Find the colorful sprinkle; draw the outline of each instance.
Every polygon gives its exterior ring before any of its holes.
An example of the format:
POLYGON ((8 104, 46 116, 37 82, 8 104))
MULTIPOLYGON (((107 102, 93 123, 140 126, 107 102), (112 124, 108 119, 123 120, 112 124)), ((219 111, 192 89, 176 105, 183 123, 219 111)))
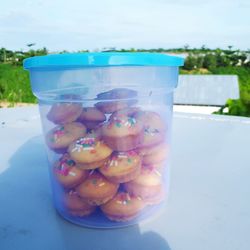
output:
POLYGON ((130 117, 128 120, 129 124, 132 126, 136 124, 136 122, 135 118, 130 117))
POLYGON ((121 193, 119 198, 121 199, 116 202, 120 204, 126 205, 130 204, 131 200, 131 199, 128 193, 121 193))
POLYGON ((123 126, 130 128, 134 126, 136 123, 136 119, 133 117, 124 116, 120 116, 118 117, 114 117, 112 121, 108 126, 109 130, 112 126, 113 123, 116 127, 121 128, 123 126))
POLYGON ((128 160, 126 161, 130 164, 134 161, 133 157, 138 155, 137 154, 135 151, 130 151, 128 152, 120 152, 117 154, 112 155, 111 159, 105 163, 105 166, 106 168, 114 166, 118 166, 119 163, 122 162, 123 159, 128 160))
POLYGON ((127 159, 128 163, 132 164, 130 163, 132 163, 132 159, 130 158, 127 159))
POLYGON ((59 164, 62 165, 66 164, 70 166, 74 166, 75 164, 75 162, 71 159, 63 157, 64 158, 60 159, 59 164))
POLYGON ((154 172, 159 176, 161 177, 162 176, 160 172, 156 170, 154 172))
POLYGON ((122 124, 119 122, 117 122, 115 123, 116 127, 121 128, 122 124))
POLYGON ((59 174, 66 176, 69 174, 70 168, 66 165, 63 163, 64 164, 58 163, 60 164, 56 165, 55 171, 59 174))
POLYGON ((71 159, 67 159, 66 161, 66 165, 67 164, 70 166, 74 166, 75 164, 76 163, 72 160, 71 159))
POLYGON ((80 138, 80 139, 76 141, 75 146, 71 151, 72 152, 76 151, 79 152, 82 150, 88 150, 93 151, 94 149, 95 144, 96 146, 96 142, 95 138, 80 138))
POLYGON ((58 140, 58 138, 64 135, 65 135, 66 132, 64 126, 63 126, 56 128, 53 132, 53 137, 51 138, 51 142, 54 142, 58 140))
POLYGON ((68 175, 72 176, 76 176, 76 173, 71 171, 69 171, 68 175))

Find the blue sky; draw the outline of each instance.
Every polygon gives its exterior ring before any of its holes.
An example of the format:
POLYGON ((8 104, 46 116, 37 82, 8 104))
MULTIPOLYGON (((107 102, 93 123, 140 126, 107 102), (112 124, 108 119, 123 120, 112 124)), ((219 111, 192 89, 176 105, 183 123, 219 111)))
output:
POLYGON ((204 44, 211 48, 221 47, 225 48, 229 45, 242 49, 250 49, 250 0, 211 0, 207 1, 197 0, 85 0, 72 0, 68 1, 58 0, 11 0, 1 2, 0 17, 0 47, 5 47, 11 49, 26 49, 26 44, 32 42, 36 43, 36 48, 45 46, 51 51, 65 50, 74 51, 82 49, 93 49, 106 47, 129 48, 159 48, 181 47, 187 43, 192 47, 199 47, 204 44))

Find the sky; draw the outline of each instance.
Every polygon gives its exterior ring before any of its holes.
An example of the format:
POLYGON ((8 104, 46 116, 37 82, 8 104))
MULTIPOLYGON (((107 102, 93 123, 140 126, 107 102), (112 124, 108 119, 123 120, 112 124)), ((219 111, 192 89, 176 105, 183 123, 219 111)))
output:
POLYGON ((75 51, 87 49, 92 50, 108 47, 125 48, 173 48, 185 46, 198 47, 205 45, 210 48, 226 48, 230 45, 243 50, 250 49, 250 0, 210 0, 206 1, 198 0, 82 0, 14 0, 6 1, 2 0, 0 11, 0 47, 16 50, 22 49, 27 50, 27 43, 36 43, 35 48, 47 47, 51 51, 75 51))

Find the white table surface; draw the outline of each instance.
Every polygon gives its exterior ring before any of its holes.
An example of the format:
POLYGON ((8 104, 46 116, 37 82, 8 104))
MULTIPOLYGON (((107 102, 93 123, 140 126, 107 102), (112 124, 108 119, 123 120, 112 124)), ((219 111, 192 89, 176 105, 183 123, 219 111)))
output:
POLYGON ((57 214, 52 206, 46 159, 37 107, 1 109, 0 116, 0 250, 51 250, 93 250, 100 250, 104 249, 115 250, 125 249, 184 250, 250 250, 250 119, 224 116, 175 113, 173 123, 173 141, 170 197, 167 210, 153 221, 122 229, 108 230, 101 230, 82 228, 66 221, 57 214))

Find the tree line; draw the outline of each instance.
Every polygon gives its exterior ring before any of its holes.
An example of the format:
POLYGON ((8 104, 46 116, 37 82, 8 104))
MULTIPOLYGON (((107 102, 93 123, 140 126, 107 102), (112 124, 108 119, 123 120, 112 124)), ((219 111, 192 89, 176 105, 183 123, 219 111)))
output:
MULTIPOLYGON (((239 66, 243 66, 250 67, 250 50, 244 51, 239 50, 235 48, 234 50, 232 46, 228 46, 228 49, 219 49, 212 50, 203 45, 201 48, 190 48, 187 44, 183 48, 163 49, 165 48, 147 49, 137 49, 133 48, 127 49, 106 48, 99 51, 110 52, 147 52, 166 53, 170 53, 181 54, 185 56, 185 64, 183 69, 187 70, 191 70, 203 68, 210 70, 212 70, 218 67, 239 66)), ((0 48, 0 63, 11 63, 15 65, 21 65, 23 60, 26 58, 36 56, 47 55, 49 52, 47 48, 35 49, 31 48, 36 44, 31 43, 27 44, 28 50, 26 51, 21 50, 17 51, 10 50, 5 48, 0 48)), ((81 53, 89 51, 87 50, 76 51, 81 53)), ((69 53, 66 51, 62 51, 58 53, 69 53)))

